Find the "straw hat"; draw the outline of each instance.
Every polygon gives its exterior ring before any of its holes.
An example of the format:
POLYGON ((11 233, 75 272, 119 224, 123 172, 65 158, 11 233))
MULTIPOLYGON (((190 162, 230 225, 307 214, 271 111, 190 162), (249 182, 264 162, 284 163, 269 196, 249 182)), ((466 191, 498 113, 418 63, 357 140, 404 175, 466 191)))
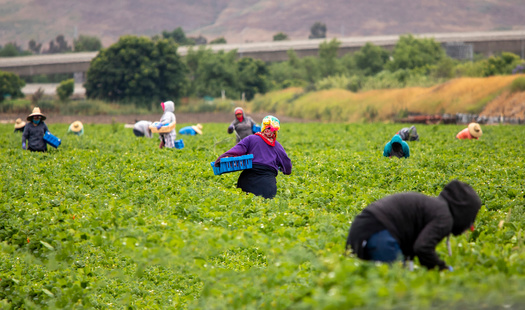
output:
POLYGON ((83 127, 83 125, 80 121, 76 121, 72 123, 70 129, 71 127, 71 131, 78 133, 78 132, 82 131, 83 127))
POLYGON ((17 119, 16 119, 14 128, 17 129, 23 128, 26 124, 27 123, 21 120, 23 119, 19 118, 17 119))
POLYGON ((203 126, 201 124, 197 124, 197 125, 191 127, 197 132, 197 133, 202 135, 203 134, 202 131, 203 126))
POLYGON ((40 115, 42 120, 45 120, 46 118, 46 116, 42 114, 39 107, 35 107, 32 112, 27 118, 28 121, 31 121, 31 118, 36 115, 40 115))
POLYGON ((482 135, 482 131, 480 125, 477 123, 470 123, 468 126, 468 130, 471 135, 476 138, 478 138, 482 135))

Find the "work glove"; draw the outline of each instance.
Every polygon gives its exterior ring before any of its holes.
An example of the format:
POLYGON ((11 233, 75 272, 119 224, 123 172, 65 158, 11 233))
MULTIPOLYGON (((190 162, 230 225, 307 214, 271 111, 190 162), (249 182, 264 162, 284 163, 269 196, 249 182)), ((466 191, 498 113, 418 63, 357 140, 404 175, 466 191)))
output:
POLYGON ((24 141, 22 144, 22 149, 25 150, 26 150, 26 144, 24 141))
POLYGON ((231 125, 227 128, 229 129, 227 130, 229 134, 233 133, 234 129, 233 125, 231 125))
POLYGON ((160 130, 161 126, 162 128, 162 123, 159 123, 157 126, 157 130, 160 130))

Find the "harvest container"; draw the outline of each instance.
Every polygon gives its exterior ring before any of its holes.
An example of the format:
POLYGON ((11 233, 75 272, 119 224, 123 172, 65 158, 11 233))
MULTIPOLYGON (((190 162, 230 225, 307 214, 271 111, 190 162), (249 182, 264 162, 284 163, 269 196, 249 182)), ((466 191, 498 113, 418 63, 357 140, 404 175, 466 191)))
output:
POLYGON ((45 142, 49 144, 55 148, 59 148, 58 147, 61 143, 61 139, 58 138, 53 135, 48 131, 47 130, 43 138, 45 142))
POLYGON ((175 129, 176 123, 176 122, 164 125, 159 129, 157 129, 159 122, 154 122, 153 124, 149 126, 149 128, 152 132, 153 133, 168 133, 175 129))
POLYGON ((233 157, 221 158, 219 167, 214 166, 215 162, 210 162, 213 169, 214 174, 217 175, 252 168, 252 164, 253 154, 243 155, 244 156, 233 157))
POLYGON ((178 139, 180 140, 176 140, 175 143, 175 148, 179 149, 183 149, 184 148, 184 144, 182 139, 178 139))

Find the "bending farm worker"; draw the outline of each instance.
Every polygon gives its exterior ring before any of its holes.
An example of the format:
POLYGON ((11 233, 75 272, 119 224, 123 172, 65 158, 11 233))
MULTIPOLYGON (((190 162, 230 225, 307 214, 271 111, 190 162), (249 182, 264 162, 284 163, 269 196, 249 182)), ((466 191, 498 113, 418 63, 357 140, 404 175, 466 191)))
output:
POLYGON ((403 141, 419 141, 419 136, 418 134, 415 126, 411 126, 410 128, 405 127, 398 131, 397 134, 401 137, 403 141))
POLYGON ((23 132, 24 130, 25 125, 26 127, 26 122, 25 122, 21 120, 23 119, 20 118, 16 119, 14 127, 14 132, 23 132))
POLYGON ((69 126, 68 130, 68 134, 72 133, 73 134, 80 136, 82 136, 84 132, 83 128, 83 124, 79 121, 75 121, 69 126))
POLYGON ((477 139, 482 135, 482 131, 480 125, 477 123, 470 123, 467 128, 466 128, 459 132, 456 136, 457 139, 477 139))
POLYGON ((200 124, 196 124, 198 125, 184 127, 179 130, 179 134, 186 135, 194 135, 198 134, 202 135, 203 134, 202 131, 203 126, 200 124))
MULTIPOLYGON (((164 112, 157 127, 158 130, 164 125, 176 123, 176 118, 174 113, 175 107, 174 103, 171 101, 161 102, 161 105, 164 112)), ((162 150, 163 147, 171 148, 175 147, 176 132, 174 129, 167 133, 159 133, 161 142, 159 146, 162 150)))
POLYGON ((228 128, 228 133, 230 134, 236 131, 236 141, 237 143, 246 137, 254 133, 253 129, 256 124, 251 117, 245 115, 244 111, 241 107, 237 107, 234 111, 235 115, 235 119, 228 128))
POLYGON ((385 146, 384 149, 383 156, 387 157, 391 157, 394 156, 400 158, 404 157, 407 158, 410 156, 410 152, 408 144, 404 141, 402 139, 400 135, 396 134, 385 146))
POLYGON ((383 262, 392 262, 403 258, 407 260, 418 257, 420 264, 430 269, 437 267, 441 270, 452 270, 437 254, 435 249, 439 242, 451 234, 457 236, 469 229, 473 230, 473 224, 481 205, 481 199, 470 185, 455 180, 446 185, 438 197, 430 197, 419 193, 411 192, 394 194, 374 202, 357 215, 351 225, 346 244, 347 249, 351 248, 356 255, 362 259, 383 262))
POLYGON ((44 140, 44 136, 47 131, 49 131, 47 125, 43 122, 46 120, 46 116, 40 112, 40 108, 35 107, 32 112, 27 118, 28 123, 25 127, 22 136, 22 148, 25 150, 43 152, 47 152, 47 145, 44 140))
POLYGON ((152 122, 144 120, 135 123, 133 130, 134 135, 138 137, 144 137, 151 138, 154 136, 153 135, 150 128, 149 127, 151 126, 152 122))
POLYGON ((276 195, 277 189, 276 177, 280 169, 285 176, 291 174, 292 168, 292 163, 281 144, 277 141, 277 134, 280 128, 280 122, 275 116, 266 116, 263 120, 261 127, 262 131, 248 136, 243 139, 228 151, 218 157, 215 163, 216 167, 220 166, 220 159, 226 157, 232 157, 253 154, 252 168, 243 170, 238 179, 237 186, 245 192, 266 198, 272 198, 276 195))

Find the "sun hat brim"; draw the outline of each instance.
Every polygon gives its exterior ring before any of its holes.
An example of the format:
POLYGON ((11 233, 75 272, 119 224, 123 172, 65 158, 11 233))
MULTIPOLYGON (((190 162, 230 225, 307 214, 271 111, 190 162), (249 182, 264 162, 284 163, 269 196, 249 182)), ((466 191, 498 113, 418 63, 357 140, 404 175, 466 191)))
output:
POLYGON ((478 138, 482 135, 482 131, 480 125, 476 123, 472 123, 468 125, 468 130, 471 136, 478 138))

